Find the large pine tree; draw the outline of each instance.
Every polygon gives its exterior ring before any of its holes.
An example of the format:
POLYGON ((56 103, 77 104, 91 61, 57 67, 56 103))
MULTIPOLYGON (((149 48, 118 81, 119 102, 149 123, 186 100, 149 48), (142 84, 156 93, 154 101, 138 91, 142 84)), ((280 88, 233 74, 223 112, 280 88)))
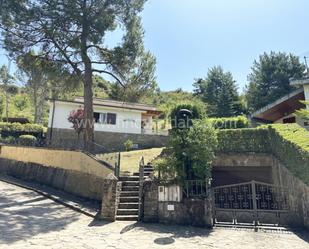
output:
MULTIPOLYGON (((140 58, 145 56, 143 44, 143 31, 139 14, 142 10, 145 0, 2 0, 1 5, 1 15, 0 26, 4 40, 2 45, 14 57, 25 54, 32 50, 39 52, 42 59, 61 64, 64 71, 68 70, 82 81, 84 86, 84 105, 86 124, 84 136, 86 149, 90 149, 91 142, 94 138, 93 125, 93 73, 99 73, 106 74, 114 78, 123 88, 131 77, 137 72, 140 65, 140 58), (106 35, 114 31, 123 34, 122 42, 114 44, 106 44, 106 35)), ((150 56, 148 61, 149 67, 153 67, 154 56, 150 56)))
POLYGON ((300 62, 298 57, 294 55, 279 52, 279 53, 272 52, 268 54, 266 53, 260 55, 259 60, 255 61, 252 67, 252 72, 248 75, 249 84, 246 90, 246 97, 248 104, 249 109, 252 111, 259 109, 273 102, 279 98, 291 92, 294 88, 290 84, 290 78, 298 79, 304 77, 305 66, 300 62))

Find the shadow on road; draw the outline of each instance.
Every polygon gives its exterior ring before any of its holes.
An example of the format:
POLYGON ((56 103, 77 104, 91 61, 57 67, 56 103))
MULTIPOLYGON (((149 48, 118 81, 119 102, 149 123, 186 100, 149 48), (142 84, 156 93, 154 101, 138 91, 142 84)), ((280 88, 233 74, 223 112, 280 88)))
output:
MULTIPOLYGON (((64 212, 67 208, 38 195, 30 191, 10 191, 11 190, 2 188, 0 192, 0 244, 10 244, 20 240, 23 240, 42 233, 48 233, 52 231, 58 231, 64 229, 69 224, 77 220, 80 214, 72 212, 64 212)), ((12 187, 13 190, 16 188, 12 187)))
POLYGON ((164 234, 165 236, 163 237, 155 238, 154 243, 161 245, 166 245, 174 243, 176 238, 189 238, 197 236, 200 237, 208 237, 212 231, 208 229, 188 226, 166 225, 159 224, 155 223, 145 223, 137 222, 132 224, 131 224, 124 227, 120 232, 120 234, 123 234, 130 231, 131 230, 135 230, 135 232, 143 231, 143 232, 147 231, 152 232, 158 234, 164 234), (172 234, 170 236, 166 236, 168 234, 172 234))

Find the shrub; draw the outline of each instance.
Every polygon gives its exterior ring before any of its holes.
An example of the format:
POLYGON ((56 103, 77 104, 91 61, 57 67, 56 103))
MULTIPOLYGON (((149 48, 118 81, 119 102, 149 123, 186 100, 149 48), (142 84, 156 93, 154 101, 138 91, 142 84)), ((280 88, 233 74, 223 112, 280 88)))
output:
POLYGON ((0 126, 1 134, 5 136, 11 136, 18 137, 21 135, 31 134, 32 135, 38 135, 43 133, 44 131, 44 127, 40 125, 34 124, 26 124, 14 123, 0 122, 0 126))
POLYGON ((244 116, 235 116, 237 117, 221 118, 211 118, 209 119, 213 126, 217 129, 232 129, 247 128, 249 127, 249 123, 248 119, 244 116))
POLYGON ((6 144, 16 144, 16 139, 14 137, 10 136, 9 136, 5 138, 2 138, 1 136, 0 142, 6 144))
POLYGON ((132 150, 133 146, 133 141, 129 139, 127 140, 126 140, 124 144, 126 152, 127 151, 128 151, 132 150))
POLYGON ((180 177, 176 175, 177 169, 178 167, 179 169, 179 163, 176 159, 176 158, 171 155, 165 155, 162 157, 160 157, 154 160, 153 163, 154 170, 157 171, 161 181, 165 181, 168 182, 171 180, 175 180, 176 182, 178 181, 180 177))
POLYGON ((204 120, 193 120, 193 126, 187 129, 176 129, 171 132, 169 143, 170 152, 168 156, 167 163, 171 163, 174 165, 166 165, 167 172, 170 173, 169 169, 175 169, 175 175, 182 180, 199 178, 202 179, 208 179, 211 175, 211 165, 215 155, 215 151, 217 144, 217 139, 215 129, 208 123, 204 120))
POLYGON ((19 144, 25 146, 33 146, 35 145, 37 140, 35 136, 29 135, 21 135, 20 137, 19 135, 18 142, 19 144))

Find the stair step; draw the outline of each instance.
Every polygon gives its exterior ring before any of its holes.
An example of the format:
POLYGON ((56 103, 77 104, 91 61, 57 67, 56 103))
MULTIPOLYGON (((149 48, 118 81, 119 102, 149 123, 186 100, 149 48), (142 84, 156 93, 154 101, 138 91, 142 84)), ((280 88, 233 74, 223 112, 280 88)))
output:
POLYGON ((154 167, 150 166, 144 166, 144 170, 149 169, 154 169, 154 167))
POLYGON ((120 194, 120 198, 125 197, 139 197, 139 192, 137 191, 121 191, 120 194))
POLYGON ((137 202, 138 204, 139 199, 138 195, 136 196, 124 196, 126 197, 120 196, 120 203, 135 203, 137 202))
POLYGON ((117 212, 117 216, 120 215, 138 215, 138 209, 120 209, 118 208, 117 212))
POLYGON ((122 191, 127 191, 125 192, 130 191, 139 191, 139 186, 122 186, 122 191))
POLYGON ((138 215, 117 215, 116 218, 116 220, 123 221, 134 221, 138 220, 138 215))
MULTIPOLYGON (((151 172, 144 172, 144 176, 148 176, 153 172, 149 173, 151 172)), ((139 174, 140 173, 136 172, 132 174, 135 176, 139 176, 139 174)))
POLYGON ((146 170, 145 169, 144 174, 147 173, 151 173, 155 171, 153 170, 146 170))
POLYGON ((122 181, 122 186, 139 186, 139 181, 122 181))
POLYGON ((136 203, 137 202, 133 203, 124 203, 120 202, 118 206, 118 209, 137 209, 139 208, 139 204, 138 202, 136 203))
POLYGON ((123 176, 121 177, 119 177, 119 181, 139 181, 139 177, 137 176, 124 176, 126 177, 123 176))

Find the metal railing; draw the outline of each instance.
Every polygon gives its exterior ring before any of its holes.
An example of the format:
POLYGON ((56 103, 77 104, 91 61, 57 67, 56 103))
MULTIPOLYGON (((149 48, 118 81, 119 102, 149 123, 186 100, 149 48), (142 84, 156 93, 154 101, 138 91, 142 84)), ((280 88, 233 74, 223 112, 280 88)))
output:
POLYGON ((203 198, 208 196, 210 189, 209 184, 207 180, 185 180, 183 186, 183 192, 185 197, 190 198, 203 198))
POLYGON ((142 156, 140 160, 139 167, 139 199, 138 216, 138 220, 141 221, 142 217, 142 212, 143 192, 144 176, 144 168, 145 164, 144 161, 144 157, 142 156))

